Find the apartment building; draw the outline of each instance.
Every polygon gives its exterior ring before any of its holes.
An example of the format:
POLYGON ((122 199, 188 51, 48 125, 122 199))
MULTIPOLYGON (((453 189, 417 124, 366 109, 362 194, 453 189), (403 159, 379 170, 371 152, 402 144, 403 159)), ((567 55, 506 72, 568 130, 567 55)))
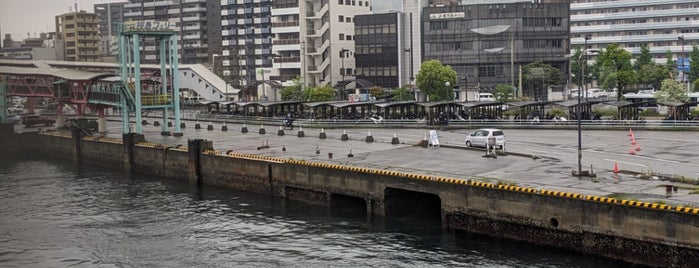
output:
MULTIPOLYGON (((212 56, 221 52, 221 0, 181 0, 177 1, 161 0, 130 0, 124 7, 124 21, 154 20, 159 21, 169 21, 178 26, 179 36, 178 42, 180 57, 180 63, 189 64, 212 64, 214 57, 212 56)), ((158 63, 155 44, 145 39, 143 63, 158 63)))
POLYGON ((67 61, 72 61, 95 62, 99 57, 99 21, 97 13, 89 13, 85 11, 77 11, 77 7, 75 12, 71 12, 59 15, 55 17, 55 21, 57 37, 57 41, 63 43, 63 59, 67 61))
POLYGON ((647 44, 657 63, 666 63, 666 51, 671 51, 676 59, 685 57, 691 50, 691 45, 699 41, 699 0, 625 0, 621 1, 599 0, 572 0, 570 6, 571 18, 571 41, 573 48, 586 45, 592 49, 601 49, 612 43, 616 43, 625 49, 636 55, 640 54, 640 45, 647 44))
POLYGON ((399 32, 402 14, 397 12, 389 12, 385 13, 380 13, 355 16, 355 42, 356 78, 366 80, 377 86, 384 88, 395 88, 400 86, 400 62, 401 54, 406 52, 399 41, 400 32, 399 32))
MULTIPOLYGON (((265 68, 271 68, 273 59, 272 46, 272 0, 240 0, 238 1, 229 1, 221 6, 221 29, 222 49, 221 54, 216 56, 216 68, 222 68, 221 74, 228 79, 233 87, 242 88, 257 80, 279 80, 268 71, 264 73, 258 73, 265 68)), ((284 0, 275 2, 283 5, 284 0)))
POLYGON ((114 3, 110 2, 108 3, 94 4, 94 13, 98 14, 99 22, 100 52, 102 56, 113 56, 118 54, 118 44, 117 40, 119 28, 118 26, 124 22, 124 5, 129 3, 127 2, 118 2, 114 3))

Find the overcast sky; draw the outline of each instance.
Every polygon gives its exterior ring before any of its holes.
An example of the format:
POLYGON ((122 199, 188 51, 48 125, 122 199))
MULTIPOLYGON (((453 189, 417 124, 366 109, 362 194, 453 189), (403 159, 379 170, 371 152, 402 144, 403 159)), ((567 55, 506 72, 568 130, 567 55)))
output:
MULTIPOLYGON (((42 32, 51 32, 55 31, 55 16, 69 12, 69 7, 74 8, 75 0, 0 0, 0 31, 3 35, 0 39, 4 39, 6 33, 12 34, 13 40, 18 41, 22 40, 27 37, 27 32, 33 37, 42 32)), ((106 3, 111 0, 77 0, 79 9, 90 12, 94 11, 93 5, 99 3, 106 3)), ((120 1, 112 0, 112 2, 122 2, 120 1)))

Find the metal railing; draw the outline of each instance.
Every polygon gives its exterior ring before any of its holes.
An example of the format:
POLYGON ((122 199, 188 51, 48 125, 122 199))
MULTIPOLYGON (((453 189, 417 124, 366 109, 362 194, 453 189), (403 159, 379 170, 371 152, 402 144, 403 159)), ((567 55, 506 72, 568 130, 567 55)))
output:
MULTIPOLYGON (((577 121, 545 120, 505 119, 497 120, 479 119, 451 120, 446 124, 433 123, 425 119, 383 119, 379 120, 365 119, 313 119, 295 118, 295 124, 300 126, 323 127, 341 126, 346 127, 374 127, 397 128, 452 128, 456 129, 465 128, 480 128, 484 127, 503 128, 557 129, 577 129, 577 121)), ((580 120, 584 129, 627 129, 631 127, 658 130, 699 130, 699 120, 580 120)), ((284 119, 283 117, 273 117, 251 116, 219 114, 201 112, 190 114, 190 118, 182 117, 191 120, 226 122, 273 125, 280 125, 284 119)))

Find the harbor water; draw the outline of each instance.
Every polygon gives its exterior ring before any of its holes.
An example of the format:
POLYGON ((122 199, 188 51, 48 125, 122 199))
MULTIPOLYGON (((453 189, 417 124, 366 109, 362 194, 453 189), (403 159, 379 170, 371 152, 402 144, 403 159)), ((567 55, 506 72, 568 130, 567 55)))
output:
POLYGON ((367 220, 365 215, 333 211, 329 209, 260 195, 207 186, 200 187, 177 181, 41 159, 5 160, 0 165, 0 267, 566 267, 625 267, 629 264, 599 257, 439 228, 439 223, 422 222, 418 219, 401 219, 387 223, 367 220))

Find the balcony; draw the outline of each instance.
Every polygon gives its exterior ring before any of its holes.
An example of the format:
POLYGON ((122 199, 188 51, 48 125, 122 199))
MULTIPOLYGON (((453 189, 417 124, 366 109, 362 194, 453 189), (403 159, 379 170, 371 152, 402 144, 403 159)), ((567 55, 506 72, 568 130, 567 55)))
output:
POLYGON ((280 39, 276 40, 273 40, 273 45, 292 45, 299 44, 300 42, 300 40, 298 39, 280 39))
POLYGON ((285 22, 274 22, 272 23, 272 27, 292 27, 299 26, 299 21, 287 21, 285 22))

